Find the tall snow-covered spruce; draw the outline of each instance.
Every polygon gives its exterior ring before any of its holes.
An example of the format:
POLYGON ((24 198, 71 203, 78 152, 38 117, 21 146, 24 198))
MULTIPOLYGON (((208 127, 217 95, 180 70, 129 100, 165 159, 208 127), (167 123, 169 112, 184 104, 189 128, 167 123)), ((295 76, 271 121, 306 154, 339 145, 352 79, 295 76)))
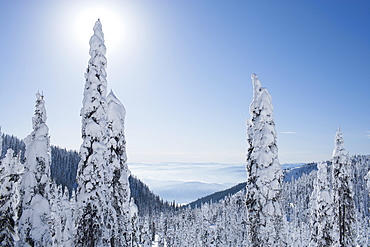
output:
POLYGON ((273 107, 271 97, 267 89, 262 87, 256 73, 251 76, 254 91, 253 98, 250 108, 251 120, 247 120, 247 139, 248 143, 246 171, 247 171, 246 201, 247 211, 247 222, 249 239, 251 246, 285 246, 283 213, 280 201, 281 185, 283 174, 278 159, 277 138, 273 116, 273 107))
POLYGON ((36 108, 34 117, 32 118, 33 126, 33 132, 24 139, 26 146, 25 158, 26 156, 25 170, 22 179, 21 186, 22 208, 22 213, 19 221, 20 241, 20 246, 51 246, 51 238, 49 225, 50 217, 49 192, 50 188, 50 165, 51 161, 50 152, 50 144, 49 129, 46 123, 47 116, 46 115, 45 103, 42 94, 36 93, 36 108))
POLYGON ((335 136, 332 162, 333 166, 332 170, 333 188, 334 210, 334 230, 336 234, 335 244, 341 246, 354 246, 356 234, 355 221, 355 216, 356 214, 354 202, 354 196, 352 179, 353 175, 353 168, 350 162, 348 152, 344 148, 343 136, 339 127, 335 136))
POLYGON ((311 207, 311 241, 309 246, 312 247, 321 246, 319 247, 332 246, 335 239, 333 232, 333 201, 329 179, 328 180, 327 166, 326 162, 322 162, 318 164, 318 168, 317 177, 314 186, 314 191, 312 192, 311 199, 312 202, 311 207))
POLYGON ((106 70, 107 61, 105 57, 106 51, 100 19, 94 25, 94 34, 90 40, 90 59, 85 77, 86 81, 84 93, 83 106, 81 110, 82 122, 82 133, 83 143, 80 150, 81 159, 78 170, 78 186, 77 201, 75 246, 131 246, 136 245, 132 239, 130 211, 130 191, 128 178, 130 174, 126 162, 126 155, 124 129, 125 108, 112 92, 106 97, 106 70))
POLYGON ((20 178, 23 171, 23 166, 20 161, 20 155, 14 157, 14 152, 12 149, 8 149, 6 154, 4 158, 0 163, 0 185, 1 183, 0 195, 0 246, 8 246, 10 247, 15 245, 19 239, 18 232, 18 217, 20 210, 20 195, 19 191, 20 187, 20 178))
POLYGON ((100 20, 98 20, 93 28, 94 34, 90 40, 90 48, 89 53, 91 57, 88 63, 87 71, 85 74, 85 85, 83 102, 83 106, 80 113, 82 117, 82 136, 83 142, 80 148, 80 156, 81 160, 78 169, 77 216, 76 222, 77 232, 77 236, 75 236, 75 246, 104 246, 108 245, 108 241, 105 237, 109 235, 104 232, 110 229, 106 228, 107 211, 107 194, 109 194, 107 176, 107 116, 106 89, 107 85, 106 76, 106 71, 107 61, 105 57, 106 52, 106 48, 104 44, 104 37, 100 20))
POLYGON ((108 127, 108 160, 109 166, 112 171, 109 178, 110 179, 111 199, 110 204, 112 207, 112 211, 109 216, 113 218, 112 222, 113 224, 112 229, 111 242, 116 246, 132 246, 130 219, 130 191, 128 178, 131 175, 126 162, 127 161, 126 152, 126 143, 124 133, 124 120, 126 112, 124 107, 120 101, 116 97, 112 90, 107 97, 108 111, 107 117, 108 127))

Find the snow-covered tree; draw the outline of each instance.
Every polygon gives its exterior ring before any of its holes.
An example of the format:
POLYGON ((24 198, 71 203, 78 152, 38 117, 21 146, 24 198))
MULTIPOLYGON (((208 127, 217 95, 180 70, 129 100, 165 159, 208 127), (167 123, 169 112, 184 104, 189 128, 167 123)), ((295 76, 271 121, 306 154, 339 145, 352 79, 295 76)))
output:
POLYGON ((20 211, 20 195, 19 191, 21 174, 23 171, 23 166, 20 161, 20 155, 14 157, 14 152, 12 149, 8 149, 5 157, 0 164, 0 209, 0 246, 15 246, 15 243, 19 240, 18 233, 18 215, 20 211))
POLYGON ((109 202, 113 209, 109 214, 112 219, 110 222, 112 224, 112 235, 110 236, 115 246, 131 246, 131 233, 129 228, 130 222, 130 195, 129 180, 128 180, 130 173, 126 161, 127 160, 126 153, 126 143, 124 133, 124 120, 126 112, 124 107, 120 101, 116 97, 112 91, 107 95, 108 113, 107 111, 108 134, 108 160, 109 168, 112 172, 109 178, 110 182, 111 196, 110 194, 111 199, 109 202))
POLYGON ((355 243, 360 246, 368 246, 370 242, 370 238, 367 236, 370 236, 370 223, 367 216, 369 207, 369 195, 368 190, 366 185, 366 181, 365 177, 369 170, 368 163, 369 165, 369 156, 361 155, 357 155, 350 158, 354 172, 354 175, 352 180, 353 184, 353 190, 355 203, 356 215, 356 238, 355 243))
MULTIPOLYGON (((310 211, 310 246, 317 246, 317 242, 319 237, 318 227, 319 229, 318 208, 318 194, 321 186, 319 185, 319 181, 322 181, 316 178, 314 185, 314 188, 311 194, 310 199, 309 205, 310 211)), ((292 233, 294 233, 292 237, 296 237, 296 229, 292 228, 292 233)), ((297 240, 293 239, 291 244, 295 243, 296 241, 297 240)), ((291 203, 293 208, 294 207, 294 203, 291 203)), ((294 213, 293 217, 295 217, 296 217, 296 214, 294 213)), ((292 220, 296 221, 296 219, 294 218, 292 220)), ((331 204, 333 205, 333 203, 331 200, 331 204)), ((294 224, 294 227, 296 227, 296 224, 294 224)), ((332 201, 332 196, 331 199, 332 201)))
POLYGON ((2 154, 2 150, 3 146, 2 148, 3 143, 3 139, 1 131, 1 125, 0 128, 0 161, 1 163, 2 154))
POLYGON ((132 234, 131 235, 130 239, 131 243, 130 242, 129 246, 136 246, 139 242, 139 238, 138 219, 138 208, 135 203, 132 197, 129 203, 130 213, 130 220, 131 224, 129 224, 128 229, 130 230, 126 231, 132 234))
POLYGON ((277 138, 273 116, 273 109, 272 100, 270 95, 266 88, 263 88, 256 74, 251 75, 254 90, 253 99, 250 108, 251 120, 247 120, 247 138, 248 142, 247 161, 246 169, 247 173, 247 187, 246 198, 247 212, 248 216, 247 220, 249 239, 251 246, 282 246, 286 243, 283 234, 284 229, 283 214, 282 208, 280 202, 281 185, 283 174, 278 159, 278 155, 277 138))
POLYGON ((33 132, 24 139, 26 146, 25 158, 26 156, 25 170, 22 179, 21 187, 22 205, 22 212, 19 223, 20 237, 20 246, 51 246, 51 238, 49 226, 50 214, 49 198, 50 182, 50 144, 49 129, 46 123, 47 116, 46 115, 45 102, 42 94, 36 93, 36 108, 34 117, 32 118, 33 132))
POLYGON ((370 192, 370 169, 369 171, 365 177, 366 181, 367 188, 370 192))
POLYGON ((50 187, 50 194, 49 199, 51 216, 50 223, 50 230, 52 241, 53 246, 61 246, 61 230, 62 226, 61 219, 61 215, 62 211, 60 197, 61 185, 58 186, 55 182, 56 181, 52 181, 50 187))
POLYGON ((109 219, 107 207, 107 196, 109 193, 107 173, 110 172, 106 170, 107 162, 107 115, 106 88, 107 84, 106 77, 106 71, 107 61, 105 57, 106 52, 106 48, 104 44, 104 37, 100 20, 98 20, 93 27, 94 33, 90 40, 90 48, 89 53, 91 57, 88 63, 88 67, 85 76, 86 81, 84 91, 83 106, 80 113, 82 117, 82 136, 83 142, 80 148, 80 156, 81 160, 79 164, 78 171, 77 216, 76 220, 77 234, 75 241, 75 246, 95 246, 108 245, 109 239, 105 238, 111 234, 105 232, 110 230, 108 224, 106 227, 106 220, 109 219))
POLYGON ((77 235, 77 228, 74 226, 76 225, 75 223, 77 211, 77 200, 76 191, 74 190, 72 190, 72 194, 69 201, 70 205, 70 209, 71 219, 72 222, 70 222, 71 226, 72 239, 71 240, 72 243, 69 245, 74 246, 74 240, 77 235))
POLYGON ((326 162, 320 162, 318 166, 317 178, 314 186, 314 190, 311 197, 313 202, 311 205, 311 228, 312 236, 310 246, 319 246, 323 247, 328 246, 332 246, 334 242, 335 238, 333 231, 333 199, 331 193, 330 183, 328 178, 327 167, 326 162))
MULTIPOLYGON (((369 170, 365 177, 367 190, 368 191, 368 195, 370 198, 370 170, 369 170)), ((365 220, 365 217, 362 217, 362 219, 364 222, 364 224, 362 225, 369 224, 369 221, 365 220)), ((367 237, 365 241, 368 243, 369 243, 369 239, 367 237)), ((366 208, 364 211, 366 212, 366 208)), ((369 228, 370 227, 366 228, 369 229, 369 228)), ((364 216, 366 215, 365 213, 364 216)), ((369 209, 370 211, 370 208, 369 209)))
POLYGON ((71 204, 69 197, 69 192, 67 186, 66 188, 65 186, 63 195, 61 199, 61 226, 62 224, 61 231, 61 246, 73 246, 73 218, 71 204))
POLYGON ((209 214, 210 208, 208 203, 204 203, 206 204, 202 205, 200 217, 201 226, 200 231, 200 242, 202 246, 209 246, 210 244, 210 238, 213 236, 210 236, 210 229, 209 214))
POLYGON ((148 216, 143 216, 140 223, 140 232, 139 236, 140 240, 139 240, 141 245, 144 247, 150 247, 151 245, 150 228, 150 224, 148 216))
MULTIPOLYGON (((302 168, 296 168, 303 173, 295 177, 288 179, 290 171, 286 173, 286 179, 282 188, 282 201, 287 219, 287 233, 288 231, 287 240, 289 246, 304 246, 308 244, 311 238, 310 224, 311 214, 311 207, 312 201, 310 200, 313 190, 317 172, 316 170, 317 166, 316 164, 309 164, 302 168)), ((291 172, 293 172, 297 169, 292 169, 291 172)))
POLYGON ((336 240, 335 244, 339 244, 341 246, 354 246, 355 237, 355 216, 356 214, 354 202, 353 185, 351 180, 353 176, 353 170, 352 165, 349 161, 349 157, 348 153, 344 148, 343 135, 338 127, 335 138, 334 145, 335 147, 333 151, 332 164, 332 172, 333 196, 334 202, 334 227, 336 235, 336 240))

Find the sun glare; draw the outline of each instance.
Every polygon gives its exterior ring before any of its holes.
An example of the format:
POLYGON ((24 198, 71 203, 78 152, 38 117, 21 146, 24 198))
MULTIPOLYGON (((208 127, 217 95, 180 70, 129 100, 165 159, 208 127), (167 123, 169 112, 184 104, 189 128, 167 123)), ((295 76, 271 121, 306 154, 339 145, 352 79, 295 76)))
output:
POLYGON ((122 19, 118 13, 112 9, 102 6, 97 6, 86 9, 84 12, 79 13, 76 18, 75 24, 75 36, 78 40, 83 46, 87 46, 90 38, 93 34, 93 27, 96 22, 99 18, 102 24, 105 42, 107 47, 108 51, 114 50, 118 48, 122 42, 124 30, 124 27, 122 19))

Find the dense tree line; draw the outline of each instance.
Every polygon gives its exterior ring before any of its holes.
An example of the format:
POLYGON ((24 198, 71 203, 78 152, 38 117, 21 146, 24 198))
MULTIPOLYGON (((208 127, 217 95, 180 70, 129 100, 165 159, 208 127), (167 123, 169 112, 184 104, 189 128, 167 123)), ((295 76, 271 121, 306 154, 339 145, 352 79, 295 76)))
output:
POLYGON ((80 160, 79 154, 73 150, 67 150, 67 149, 54 146, 51 146, 51 177, 58 185, 62 185, 63 189, 65 185, 71 194, 72 190, 76 190, 77 186, 76 177, 78 164, 80 160))
POLYGON ((151 217, 155 215, 159 215, 161 213, 167 213, 172 212, 181 208, 175 202, 171 202, 163 201, 159 196, 154 194, 147 185, 135 176, 131 175, 129 179, 131 194, 134 199, 136 205, 138 206, 139 216, 146 216, 151 217))
POLYGON ((2 147, 1 156, 0 158, 4 158, 6 154, 8 149, 12 149, 15 154, 20 154, 21 161, 24 162, 25 144, 23 141, 15 136, 2 133, 2 147))

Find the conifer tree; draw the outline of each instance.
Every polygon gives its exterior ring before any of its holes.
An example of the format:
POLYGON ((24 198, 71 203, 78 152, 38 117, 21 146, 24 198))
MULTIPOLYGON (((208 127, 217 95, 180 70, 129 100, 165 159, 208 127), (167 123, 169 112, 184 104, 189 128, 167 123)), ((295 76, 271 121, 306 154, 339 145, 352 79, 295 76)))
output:
POLYGON ((144 216, 143 218, 142 216, 142 220, 140 232, 140 244, 144 247, 150 247, 151 245, 150 233, 149 220, 148 216, 144 216))
POLYGON ((22 203, 22 212, 19 223, 20 237, 20 246, 51 246, 51 238, 49 226, 50 216, 49 194, 50 186, 50 143, 49 130, 46 124, 46 115, 45 102, 42 94, 36 93, 36 108, 34 117, 32 118, 33 132, 24 139, 26 146, 25 158, 26 156, 25 170, 22 179, 21 189, 22 203))
POLYGON ((354 246, 355 236, 355 210, 353 189, 353 185, 351 180, 353 176, 353 172, 352 165, 349 161, 349 157, 348 153, 344 148, 343 135, 338 127, 335 138, 334 145, 335 147, 333 151, 332 164, 333 165, 332 170, 333 195, 334 203, 334 228, 337 236, 335 244, 342 246, 354 246))
POLYGON ((334 242, 335 238, 333 231, 333 199, 331 194, 331 190, 327 172, 327 167, 326 162, 320 162, 318 166, 317 178, 314 186, 314 190, 311 197, 313 201, 311 211, 312 218, 311 219, 311 228, 312 236, 310 246, 318 246, 323 247, 328 246, 332 246, 334 242))
POLYGON ((14 152, 12 149, 8 149, 6 154, 4 158, 0 164, 0 182, 1 186, 0 193, 0 246, 15 246, 15 243, 19 240, 18 231, 18 215, 20 211, 20 196, 19 192, 20 186, 20 178, 23 171, 23 166, 20 161, 20 155, 14 157, 14 152))
MULTIPOLYGON (((367 190, 369 194, 369 198, 370 196, 370 169, 368 173, 367 173, 365 177, 367 190)), ((369 209, 370 211, 370 206, 369 209)))
POLYGON ((63 195, 61 199, 61 222, 62 226, 61 231, 62 236, 61 237, 61 246, 73 246, 73 223, 72 206, 69 197, 69 192, 67 186, 66 188, 65 186, 63 195))
POLYGON ((112 212, 109 214, 112 219, 110 222, 112 228, 111 243, 114 242, 114 246, 131 246, 130 217, 130 196, 129 179, 130 172, 127 165, 126 148, 126 143, 124 133, 124 120, 126 112, 124 107, 120 101, 116 97, 112 91, 111 91, 107 97, 108 111, 107 117, 108 129, 108 160, 109 168, 112 172, 109 177, 111 193, 111 199, 109 202, 112 207, 112 212))
POLYGON ((209 218, 209 212, 210 208, 208 203, 206 203, 202 205, 201 212, 201 224, 200 239, 202 246, 209 246, 210 244, 210 232, 209 225, 210 227, 209 218))
POLYGON ((109 239, 105 238, 111 234, 104 232, 110 230, 106 223, 108 218, 107 199, 107 195, 109 195, 107 169, 107 117, 106 88, 107 84, 106 77, 106 71, 107 61, 105 57, 106 52, 106 48, 104 44, 104 37, 100 20, 98 20, 93 28, 94 34, 90 40, 90 48, 89 53, 91 57, 88 63, 88 67, 85 76, 86 81, 85 86, 83 102, 83 106, 80 113, 82 117, 82 136, 83 142, 80 149, 80 156, 81 160, 79 164, 78 171, 77 216, 76 220, 77 234, 75 241, 75 246, 97 246, 108 245, 109 239))
POLYGON ((62 185, 59 185, 59 186, 52 180, 50 187, 50 194, 49 199, 51 216, 50 225, 50 229, 53 246, 62 246, 61 237, 61 227, 62 229, 61 216, 62 211, 61 208, 60 193, 62 185))
MULTIPOLYGON (((317 245, 318 238, 319 234, 318 229, 319 224, 318 213, 318 195, 321 185, 319 185, 319 181, 322 181, 322 179, 319 180, 319 175, 318 172, 314 183, 314 188, 311 194, 310 199, 309 205, 310 211, 310 233, 310 247, 318 246, 317 245)), ((293 232, 296 233, 296 223, 293 227, 293 232)), ((294 213, 293 217, 296 217, 295 212, 294 213)), ((295 234, 291 234, 294 235, 291 237, 296 237, 295 234)), ((296 242, 293 238, 293 242, 291 244, 296 242)), ((323 171, 320 171, 322 176, 323 171)), ((297 219, 293 218, 294 222, 295 221, 297 219)), ((333 207, 333 200, 331 203, 333 207)), ((318 167, 319 169, 319 164, 318 167)))
POLYGON ((278 159, 278 153, 277 140, 273 112, 272 100, 270 95, 266 88, 263 88, 256 74, 251 75, 254 90, 253 99, 250 108, 251 120, 247 120, 247 138, 248 142, 247 161, 246 169, 247 173, 247 183, 246 202, 248 215, 247 220, 249 239, 251 246, 285 246, 285 241, 283 236, 284 226, 282 208, 280 202, 281 184, 283 174, 278 159))
POLYGON ((131 198, 129 203, 130 215, 130 220, 131 224, 129 224, 128 229, 130 229, 126 232, 131 233, 130 241, 132 242, 128 245, 131 246, 136 246, 139 242, 139 238, 138 219, 138 208, 135 203, 133 198, 131 198))
POLYGON ((2 151, 3 139, 1 129, 1 125, 0 127, 0 163, 1 161, 2 155, 2 151))
POLYGON ((366 181, 367 190, 370 192, 370 169, 369 171, 365 177, 366 181))
POLYGON ((77 201, 76 190, 72 190, 71 196, 69 201, 70 205, 71 222, 71 226, 72 232, 71 230, 72 235, 71 246, 74 246, 75 238, 77 235, 77 228, 75 227, 76 223, 75 223, 77 216, 76 218, 77 210, 77 201))

